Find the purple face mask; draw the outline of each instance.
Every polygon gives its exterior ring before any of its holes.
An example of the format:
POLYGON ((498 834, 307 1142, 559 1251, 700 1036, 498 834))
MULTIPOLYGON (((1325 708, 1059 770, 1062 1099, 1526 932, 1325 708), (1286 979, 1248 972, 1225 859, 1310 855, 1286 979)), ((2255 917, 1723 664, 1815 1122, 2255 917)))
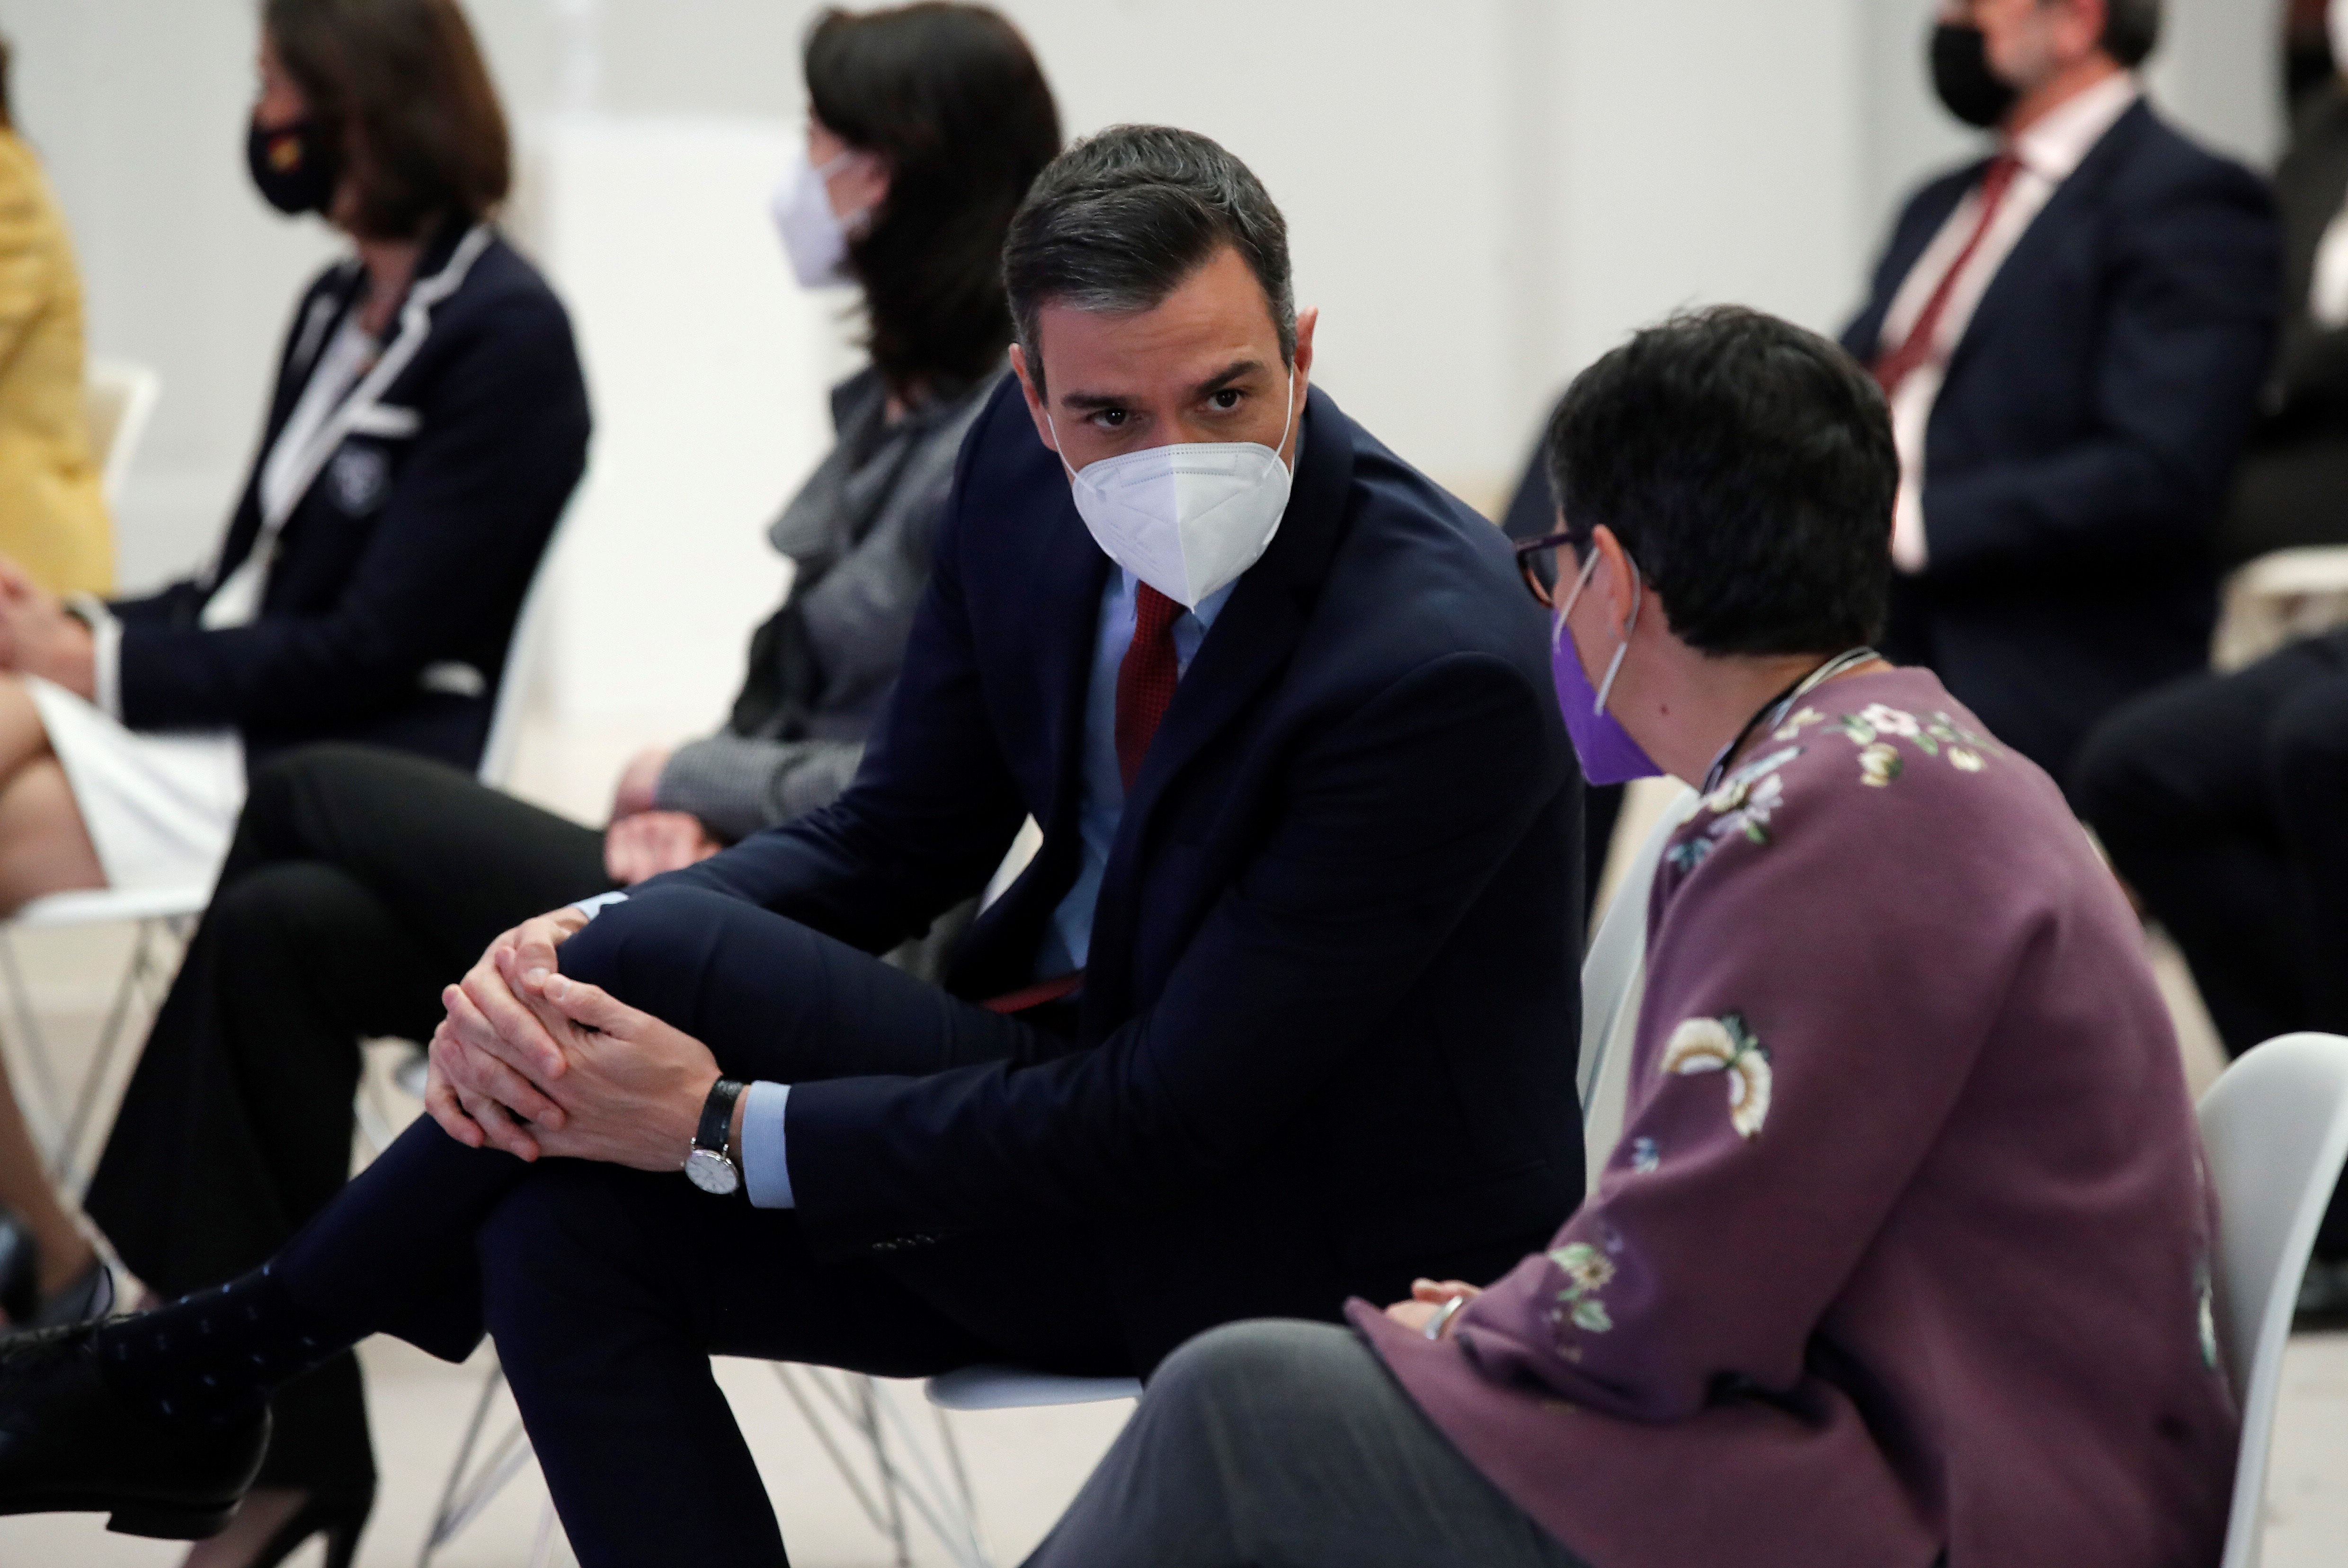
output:
MULTIPOLYGON (((1569 614, 1591 578, 1600 557, 1593 547, 1574 587, 1556 614, 1552 639, 1553 679, 1565 722, 1586 779, 1593 785, 1610 785, 1663 774, 1663 770, 1604 707, 1628 647, 1628 631, 1612 656, 1601 688, 1592 690, 1567 624, 1569 614)), ((1634 630, 1639 605, 1634 599, 1632 626, 1634 630)))

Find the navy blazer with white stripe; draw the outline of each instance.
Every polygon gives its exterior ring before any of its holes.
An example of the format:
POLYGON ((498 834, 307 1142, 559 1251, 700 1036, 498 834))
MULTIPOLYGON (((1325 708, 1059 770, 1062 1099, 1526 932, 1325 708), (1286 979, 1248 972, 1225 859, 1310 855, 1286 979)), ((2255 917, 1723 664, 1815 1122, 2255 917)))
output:
POLYGON ((472 768, 481 750, 512 624, 538 561, 583 469, 590 423, 584 382, 566 312, 538 272, 490 229, 451 224, 427 247, 377 362, 379 379, 363 383, 321 434, 316 474, 283 524, 259 614, 248 625, 209 630, 198 624, 206 600, 263 537, 259 475, 320 353, 361 294, 365 273, 354 259, 331 267, 311 284, 294 313, 259 451, 216 564, 204 574, 111 606, 123 624, 119 667, 120 717, 134 729, 238 728, 251 763, 292 745, 329 738, 382 743, 472 768))

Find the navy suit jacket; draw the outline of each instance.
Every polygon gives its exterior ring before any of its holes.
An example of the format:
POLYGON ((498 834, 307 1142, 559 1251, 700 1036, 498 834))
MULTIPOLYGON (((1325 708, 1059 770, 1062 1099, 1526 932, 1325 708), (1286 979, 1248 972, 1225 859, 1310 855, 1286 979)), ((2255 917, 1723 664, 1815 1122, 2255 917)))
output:
MULTIPOLYGON (((1929 560, 1923 573, 1897 581, 1888 655, 1931 666, 1994 733, 2063 779, 2083 734, 2108 708, 2143 688, 2205 666, 2216 611, 2213 531, 2271 353, 2278 312, 2279 228, 2265 185, 2247 170, 2192 144, 2140 102, 2128 108, 2046 203, 1993 279, 1954 353, 1928 424, 1922 496, 1929 560)), ((1869 301, 1842 336, 1862 364, 1875 360, 1891 299, 1923 249, 1982 172, 1979 163, 1927 184, 1907 205, 1877 268, 1869 301)))
MULTIPOLYGON (((1129 797, 1102 886, 1075 1036, 1037 1035, 1033 1055, 913 1077, 866 1077, 795 1084, 786 1122, 796 1202, 810 1241, 829 1250, 900 1249, 1008 1226, 1067 1227, 1095 1248, 1139 1365, 1214 1322, 1272 1312, 1332 1318, 1348 1292, 1391 1297, 1417 1273, 1488 1279, 1539 1245, 1578 1202, 1579 786, 1549 674, 1548 619, 1522 590, 1501 533, 1392 455, 1314 390, 1288 511, 1266 555, 1241 578, 1184 676, 1129 797)), ((726 891, 871 951, 887 950, 983 886, 1029 813, 1045 830, 1035 861, 970 931, 948 988, 979 999, 1030 982, 1046 919, 1075 876, 1084 701, 1107 562, 1078 519, 1058 459, 1036 439, 1016 384, 1007 377, 966 438, 901 680, 853 785, 837 803, 664 880, 726 891)))
POLYGON ((469 769, 479 760, 514 621, 538 561, 583 469, 590 425, 585 387, 566 312, 534 267, 494 235, 456 278, 443 279, 467 230, 450 224, 420 257, 411 299, 454 282, 412 325, 403 310, 383 350, 400 364, 376 400, 382 415, 345 436, 284 523, 258 616, 247 626, 205 630, 198 620, 213 590, 252 552, 262 531, 259 475, 322 350, 359 294, 365 275, 355 260, 329 268, 306 290, 284 344, 261 449, 212 572, 111 607, 124 624, 119 669, 122 717, 134 729, 237 727, 251 765, 288 746, 323 739, 363 740, 422 753, 469 769))

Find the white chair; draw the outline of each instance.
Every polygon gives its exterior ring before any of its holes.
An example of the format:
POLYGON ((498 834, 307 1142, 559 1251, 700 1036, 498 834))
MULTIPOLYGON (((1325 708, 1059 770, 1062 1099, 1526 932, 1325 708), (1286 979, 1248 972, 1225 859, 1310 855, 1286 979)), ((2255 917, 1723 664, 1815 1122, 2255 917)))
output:
MULTIPOLYGON (((47 1123, 46 1154, 52 1177, 67 1188, 78 1186, 77 1155, 120 1039, 129 1026, 133 1004, 170 978, 171 944, 202 908, 210 889, 191 886, 122 894, 105 890, 72 892, 36 901, 0 926, 0 985, 5 985, 36 1109, 47 1123), (131 954, 107 1008, 90 1071, 69 1097, 60 1082, 56 1058, 39 1025, 12 940, 14 931, 126 921, 137 925, 131 954)), ((160 377, 147 366, 93 358, 86 367, 85 414, 93 458, 100 469, 103 493, 110 506, 117 502, 160 392, 160 377)))
POLYGON ((160 392, 160 377, 152 369, 134 363, 92 358, 86 367, 85 412, 90 447, 101 471, 102 492, 109 507, 117 504, 134 457, 160 392))
POLYGON ((2320 1222, 2348 1158, 2348 1037, 2303 1033, 2278 1037, 2242 1055, 2200 1099, 2198 1119, 2220 1213, 2215 1331, 2242 1410, 2242 1432, 2222 1568, 2260 1568, 2266 1522, 2266 1478, 2283 1358, 2299 1290, 2320 1222))
POLYGON ((1616 892, 1603 912, 1582 964, 1581 1037, 1578 1083, 1583 1116, 1587 1183, 1594 1188, 1620 1135, 1626 1109, 1630 1062, 1643 993, 1643 970, 1649 895, 1667 841, 1696 810, 1702 797, 1684 788, 1664 809, 1632 858, 1616 892))

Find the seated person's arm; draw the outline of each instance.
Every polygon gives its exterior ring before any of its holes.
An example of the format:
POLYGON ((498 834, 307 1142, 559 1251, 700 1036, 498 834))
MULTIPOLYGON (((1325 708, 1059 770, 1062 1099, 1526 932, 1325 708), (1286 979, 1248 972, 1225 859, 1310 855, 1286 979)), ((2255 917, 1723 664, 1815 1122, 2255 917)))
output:
POLYGON ((764 829, 786 824, 838 799, 853 779, 864 750, 862 742, 822 739, 783 740, 722 733, 685 743, 666 757, 652 795, 654 810, 688 813, 705 824, 715 837, 726 842, 739 841, 764 829))
POLYGON ((1927 472, 1921 497, 1930 578, 1944 579, 2045 565, 2104 564, 2202 548, 2204 532, 2223 492, 2270 363, 2277 307, 2277 236, 2268 199, 2249 177, 2228 169, 2180 191, 2162 212, 2144 216, 2131 232, 2093 369, 2097 428, 2090 438, 2034 459, 1984 466, 1948 476, 1927 472))
POLYGON ((1869 836, 1863 863, 1845 859, 1834 820, 1796 797, 1776 810, 1767 845, 1728 835, 1676 896, 1646 992, 1635 1060, 1651 1077, 1632 1087, 1632 1112, 1598 1187, 1552 1242, 1458 1311, 1447 1327, 1493 1381, 1547 1385, 1581 1405, 1650 1421, 1687 1417, 1725 1381, 1782 1390, 1798 1383, 1816 1326, 1926 1156, 1983 1047, 2024 937, 1973 891, 1876 878, 1862 866, 1948 864, 1946 850, 1926 842, 1935 825, 1912 812, 1894 832, 1869 836))
MULTIPOLYGON (((941 525, 932 576, 912 624, 899 681, 877 720, 849 788, 830 805, 750 835, 725 852, 658 880, 709 888, 790 917, 837 939, 878 954, 926 931, 940 913, 982 890, 1012 843, 1028 810, 997 742, 963 598, 958 553, 968 535, 961 514, 961 467, 941 525)), ((983 423, 966 442, 959 462, 965 469, 983 442, 983 423)), ((1015 404, 992 417, 1025 417, 1015 404)))

